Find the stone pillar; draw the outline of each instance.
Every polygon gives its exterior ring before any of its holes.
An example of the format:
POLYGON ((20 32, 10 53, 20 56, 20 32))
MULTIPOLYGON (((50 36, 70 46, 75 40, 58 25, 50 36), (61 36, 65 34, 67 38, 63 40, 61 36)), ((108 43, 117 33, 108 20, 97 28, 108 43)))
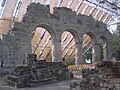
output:
POLYGON ((57 41, 53 41, 52 54, 52 61, 55 62, 61 62, 62 61, 61 56, 61 41, 59 40, 57 41))
POLYGON ((76 65, 78 65, 84 63, 83 58, 83 53, 82 42, 78 43, 76 43, 76 49, 75 54, 76 58, 75 56, 75 61, 76 65))
MULTIPOLYGON (((106 43, 103 47, 103 56, 104 60, 108 60, 108 58, 106 57, 108 57, 107 53, 108 55, 107 51, 107 47, 106 43)), ((111 56, 110 55, 110 57, 111 57, 111 56)))
POLYGON ((95 44, 93 44, 92 49, 92 61, 93 63, 97 62, 100 58, 100 57, 99 44, 97 43, 95 44))

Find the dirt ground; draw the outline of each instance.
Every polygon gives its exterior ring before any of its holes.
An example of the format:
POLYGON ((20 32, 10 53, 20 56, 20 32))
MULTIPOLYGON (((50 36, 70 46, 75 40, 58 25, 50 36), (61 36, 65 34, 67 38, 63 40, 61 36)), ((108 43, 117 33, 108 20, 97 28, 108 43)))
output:
POLYGON ((1 85, 0 83, 0 90, 70 90, 69 86, 70 82, 75 81, 73 80, 66 80, 68 81, 64 81, 57 83, 51 84, 42 86, 38 86, 31 88, 17 88, 5 85, 1 85))

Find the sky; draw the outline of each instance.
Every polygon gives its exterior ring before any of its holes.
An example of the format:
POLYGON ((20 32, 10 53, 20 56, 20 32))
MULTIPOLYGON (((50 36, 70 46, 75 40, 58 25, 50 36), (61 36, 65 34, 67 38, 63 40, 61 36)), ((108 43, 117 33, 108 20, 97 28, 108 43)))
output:
POLYGON ((117 30, 117 25, 115 24, 116 25, 111 25, 109 30, 112 34, 112 32, 117 30))

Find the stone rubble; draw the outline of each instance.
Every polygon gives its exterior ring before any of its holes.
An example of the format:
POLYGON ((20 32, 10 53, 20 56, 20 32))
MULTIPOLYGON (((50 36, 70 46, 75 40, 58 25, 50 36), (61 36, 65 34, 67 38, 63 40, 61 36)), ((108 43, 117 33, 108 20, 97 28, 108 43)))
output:
POLYGON ((83 76, 81 81, 80 82, 79 87, 80 85, 80 90, 120 90, 120 72, 119 74, 120 70, 120 62, 110 61, 100 61, 100 62, 96 64, 96 68, 94 69, 83 69, 82 72, 82 76, 83 76))
POLYGON ((39 60, 41 61, 36 60, 35 56, 33 55, 35 54, 28 54, 28 59, 27 57, 28 64, 22 65, 16 67, 14 72, 9 75, 7 75, 6 80, 8 84, 9 85, 10 85, 21 88, 22 87, 31 87, 41 85, 52 83, 54 82, 66 80, 71 78, 70 73, 67 67, 65 66, 60 62, 47 62, 44 60, 39 60))

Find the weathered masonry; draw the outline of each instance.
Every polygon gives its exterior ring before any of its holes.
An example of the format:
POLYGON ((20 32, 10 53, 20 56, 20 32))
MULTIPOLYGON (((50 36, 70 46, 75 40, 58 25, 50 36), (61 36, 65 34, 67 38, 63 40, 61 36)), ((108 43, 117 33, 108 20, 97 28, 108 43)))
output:
POLYGON ((49 6, 45 6, 38 3, 37 4, 33 3, 28 6, 26 13, 23 17, 22 21, 21 22, 17 22, 14 24, 14 28, 12 29, 12 33, 10 33, 7 35, 3 35, 1 36, 0 47, 0 59, 5 63, 15 63, 15 65, 20 64, 22 64, 23 61, 26 56, 27 53, 32 53, 31 44, 31 38, 33 30, 37 27, 41 27, 45 28, 50 34, 52 39, 53 46, 52 44, 52 61, 62 61, 61 54, 61 34, 62 36, 63 32, 68 31, 72 34, 75 40, 76 48, 75 54, 76 60, 75 59, 76 64, 84 63, 83 62, 83 57, 82 55, 83 51, 82 44, 83 36, 84 34, 88 34, 91 37, 92 41, 92 58, 94 63, 100 59, 99 50, 99 40, 101 39, 106 43, 104 47, 106 47, 104 50, 104 59, 107 60, 111 60, 112 53, 111 36, 110 32, 108 31, 106 26, 104 23, 97 21, 94 20, 91 16, 87 16, 79 14, 78 15, 70 9, 63 7, 55 7, 52 15, 50 12, 50 10, 49 6))

